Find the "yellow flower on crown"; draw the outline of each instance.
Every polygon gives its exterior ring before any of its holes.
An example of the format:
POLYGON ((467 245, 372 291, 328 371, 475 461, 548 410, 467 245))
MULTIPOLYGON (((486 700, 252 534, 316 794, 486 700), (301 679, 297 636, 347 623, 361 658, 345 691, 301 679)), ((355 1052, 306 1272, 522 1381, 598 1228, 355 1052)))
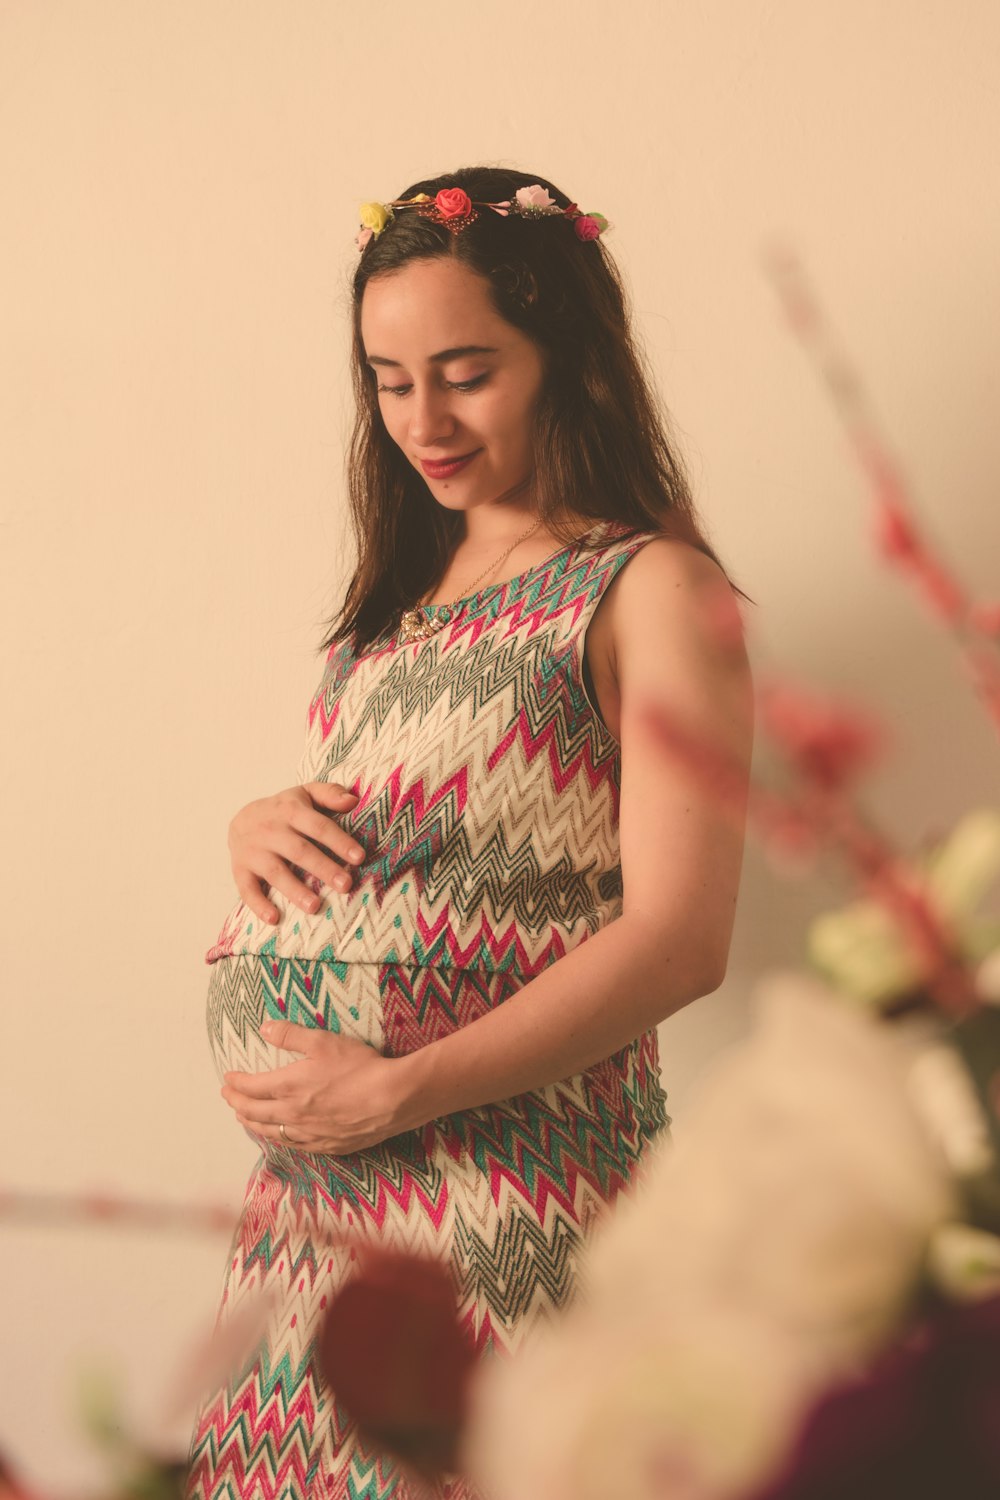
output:
POLYGON ((392 216, 392 211, 383 204, 376 202, 369 202, 362 205, 360 209, 360 221, 362 225, 372 230, 376 236, 381 233, 387 223, 392 216))

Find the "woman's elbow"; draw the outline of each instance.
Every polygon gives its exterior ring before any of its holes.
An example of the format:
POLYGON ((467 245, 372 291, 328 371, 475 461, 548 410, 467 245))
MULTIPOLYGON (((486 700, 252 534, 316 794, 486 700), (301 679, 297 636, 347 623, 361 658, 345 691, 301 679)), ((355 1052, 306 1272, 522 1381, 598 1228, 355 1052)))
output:
POLYGON ((725 959, 721 965, 716 965, 710 972, 710 976, 701 993, 707 995, 719 989, 724 983, 727 972, 728 963, 725 959))

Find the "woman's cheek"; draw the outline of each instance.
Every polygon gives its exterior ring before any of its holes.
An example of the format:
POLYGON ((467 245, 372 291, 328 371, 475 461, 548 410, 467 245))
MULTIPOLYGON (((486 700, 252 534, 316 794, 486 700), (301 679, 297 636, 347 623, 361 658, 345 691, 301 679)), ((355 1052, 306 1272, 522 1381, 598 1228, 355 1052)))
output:
POLYGON ((391 440, 401 447, 405 447, 404 428, 402 415, 398 410, 394 412, 384 399, 379 405, 384 426, 391 440))

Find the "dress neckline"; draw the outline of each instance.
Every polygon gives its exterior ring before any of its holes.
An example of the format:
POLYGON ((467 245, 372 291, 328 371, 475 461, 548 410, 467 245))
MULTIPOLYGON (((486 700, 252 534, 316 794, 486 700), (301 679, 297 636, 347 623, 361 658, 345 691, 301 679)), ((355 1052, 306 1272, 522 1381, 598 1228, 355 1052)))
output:
POLYGON ((487 584, 474 593, 445 603, 419 605, 419 611, 433 615, 442 610, 456 610, 461 606, 472 602, 493 591, 500 591, 519 584, 536 572, 542 569, 564 554, 573 550, 583 541, 592 537, 596 531, 608 527, 610 523, 606 521, 599 521, 570 543, 562 546, 542 560, 509 579, 487 584))

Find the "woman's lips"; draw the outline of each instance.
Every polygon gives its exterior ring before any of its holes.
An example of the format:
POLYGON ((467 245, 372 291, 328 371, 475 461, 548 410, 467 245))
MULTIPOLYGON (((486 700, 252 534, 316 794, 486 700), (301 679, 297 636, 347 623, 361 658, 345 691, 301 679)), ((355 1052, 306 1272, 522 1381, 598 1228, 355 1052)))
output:
POLYGON ((440 478, 446 478, 458 472, 467 465, 479 450, 455 460, 444 463, 438 463, 421 460, 421 467, 429 477, 440 478))

